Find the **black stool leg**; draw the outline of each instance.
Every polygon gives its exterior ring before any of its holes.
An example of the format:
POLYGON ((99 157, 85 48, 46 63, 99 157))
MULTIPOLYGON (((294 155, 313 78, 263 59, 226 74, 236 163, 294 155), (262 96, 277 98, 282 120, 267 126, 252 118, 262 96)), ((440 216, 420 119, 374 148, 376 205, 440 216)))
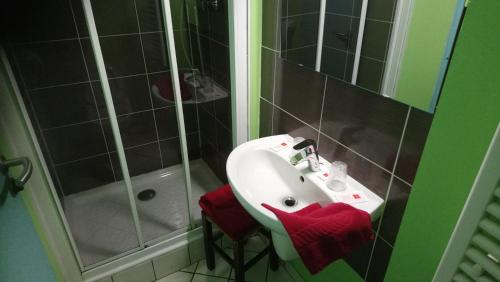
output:
POLYGON ((235 278, 236 282, 244 282, 245 277, 244 258, 244 243, 241 241, 235 241, 233 242, 234 254, 234 260, 235 278))
POLYGON ((204 237, 204 245, 206 262, 207 268, 212 271, 215 267, 215 258, 214 249, 212 245, 213 239, 212 227, 212 223, 206 218, 206 214, 202 211, 202 225, 204 237))
POLYGON ((270 240, 270 249, 269 254, 270 266, 271 270, 275 271, 278 269, 279 265, 279 258, 274 248, 274 246, 271 239, 270 240))

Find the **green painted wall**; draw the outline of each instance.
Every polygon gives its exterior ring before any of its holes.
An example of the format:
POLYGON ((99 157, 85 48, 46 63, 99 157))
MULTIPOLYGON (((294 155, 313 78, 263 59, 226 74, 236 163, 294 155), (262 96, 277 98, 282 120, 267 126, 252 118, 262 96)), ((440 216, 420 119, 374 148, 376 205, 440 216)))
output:
POLYGON ((414 7, 403 57, 395 99, 423 110, 429 111, 437 80, 449 35, 457 4, 459 0, 414 0, 414 7))
MULTIPOLYGON (((56 267, 56 261, 54 256, 48 249, 48 245, 41 228, 41 224, 35 214, 32 201, 21 192, 16 198, 2 192, 4 188, 0 186, 0 281, 12 282, 17 281, 21 282, 38 281, 47 282, 58 281, 62 281, 60 272, 56 267)), ((5 69, 1 61, 0 63, 0 104, 9 105, 6 100, 13 96, 11 85, 5 69)), ((17 157, 13 154, 11 146, 7 139, 7 134, 3 131, 16 126, 23 126, 18 124, 0 124, 0 154, 10 158, 17 157)), ((0 106, 3 116, 10 115, 15 115, 20 111, 12 108, 4 109, 0 106)), ((34 169, 38 168, 34 165, 34 169)))
POLYGON ((385 281, 431 281, 475 178, 500 118, 500 0, 482 0, 470 2, 463 24, 428 139, 391 260, 385 281))
POLYGON ((260 104, 261 74, 261 54, 262 32, 262 1, 249 1, 249 31, 250 35, 249 54, 249 73, 250 77, 249 86, 249 139, 254 139, 259 137, 260 104))

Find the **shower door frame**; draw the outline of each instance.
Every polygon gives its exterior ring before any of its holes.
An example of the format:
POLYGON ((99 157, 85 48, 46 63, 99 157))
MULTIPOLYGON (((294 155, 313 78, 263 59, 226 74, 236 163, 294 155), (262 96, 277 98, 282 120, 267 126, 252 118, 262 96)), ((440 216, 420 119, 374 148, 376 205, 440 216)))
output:
MULTIPOLYGON (((15 88, 15 99, 21 115, 28 128, 29 137, 33 141, 37 159, 42 165, 41 172, 47 182, 47 195, 52 198, 53 204, 33 196, 29 198, 38 208, 43 207, 58 214, 59 218, 55 221, 44 212, 40 212, 36 215, 41 222, 50 247, 56 255, 57 265, 60 269, 79 269, 81 276, 77 278, 74 272, 61 271, 62 274, 72 276, 63 278, 73 281, 94 281, 172 250, 202 237, 201 227, 194 228, 192 223, 191 190, 185 128, 183 122, 182 103, 178 76, 173 75, 174 97, 176 104, 178 123, 180 131, 181 149, 186 180, 187 202, 189 210, 190 226, 147 242, 152 244, 146 248, 141 234, 137 234, 139 243, 138 247, 86 267, 83 265, 77 248, 49 172, 38 141, 11 68, 7 58, 2 52, 2 60, 10 71, 9 76, 15 88), (73 253, 75 260, 62 259, 60 254, 73 253), (65 234, 51 232, 48 230, 59 230, 63 228, 65 234), (64 244, 57 244, 63 240, 64 244)), ((248 0, 244 1, 228 0, 231 89, 232 96, 231 105, 233 143, 234 147, 248 140, 248 89, 249 85, 248 66, 248 0)), ((92 31, 92 26, 88 26, 92 43, 107 106, 111 121, 120 162, 129 195, 129 200, 132 208, 134 199, 133 193, 124 153, 111 95, 102 57, 102 53, 96 54, 95 46, 100 51, 97 33, 92 31)), ((175 49, 169 0, 161 0, 163 17, 168 46, 167 50, 171 65, 172 72, 177 73, 177 63, 175 49)), ((137 213, 134 217, 137 233, 141 233, 137 213)), ((82 0, 83 6, 91 7, 90 0, 82 0)), ((95 22, 92 17, 93 27, 95 32, 95 22)))

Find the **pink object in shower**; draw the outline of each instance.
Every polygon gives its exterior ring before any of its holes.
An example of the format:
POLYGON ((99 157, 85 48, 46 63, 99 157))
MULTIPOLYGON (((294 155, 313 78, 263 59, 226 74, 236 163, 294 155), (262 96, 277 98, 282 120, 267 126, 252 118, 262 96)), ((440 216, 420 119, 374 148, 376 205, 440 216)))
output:
MULTIPOLYGON (((155 84, 158 88, 160 96, 168 100, 173 101, 174 99, 174 94, 171 75, 170 74, 166 74, 161 77, 161 78, 157 80, 155 84)), ((182 101, 189 100, 192 96, 188 87, 186 83, 182 77, 183 77, 183 73, 179 73, 179 79, 181 91, 181 97, 182 101)))

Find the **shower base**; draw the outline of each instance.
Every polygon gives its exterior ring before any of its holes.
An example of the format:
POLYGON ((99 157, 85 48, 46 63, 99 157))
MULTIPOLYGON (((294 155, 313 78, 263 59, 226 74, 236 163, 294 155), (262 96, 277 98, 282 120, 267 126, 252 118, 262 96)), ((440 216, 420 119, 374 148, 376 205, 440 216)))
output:
MULTIPOLYGON (((82 260, 85 266, 93 265, 133 249, 139 246, 131 211, 127 192, 123 181, 119 181, 86 191, 70 195, 64 198, 64 208, 67 220, 82 260)), ((137 176, 131 178, 140 224, 145 242, 155 241, 171 234, 180 233, 189 226, 189 215, 187 206, 184 174, 182 165, 177 165, 137 176), (152 199, 145 201, 137 200, 137 196, 142 190, 153 189, 156 193, 152 199)), ((190 162, 192 190, 193 195, 191 201, 194 213, 195 224, 199 224, 201 220, 200 211, 198 200, 201 195, 218 187, 222 184, 205 162, 200 159, 190 162)))

